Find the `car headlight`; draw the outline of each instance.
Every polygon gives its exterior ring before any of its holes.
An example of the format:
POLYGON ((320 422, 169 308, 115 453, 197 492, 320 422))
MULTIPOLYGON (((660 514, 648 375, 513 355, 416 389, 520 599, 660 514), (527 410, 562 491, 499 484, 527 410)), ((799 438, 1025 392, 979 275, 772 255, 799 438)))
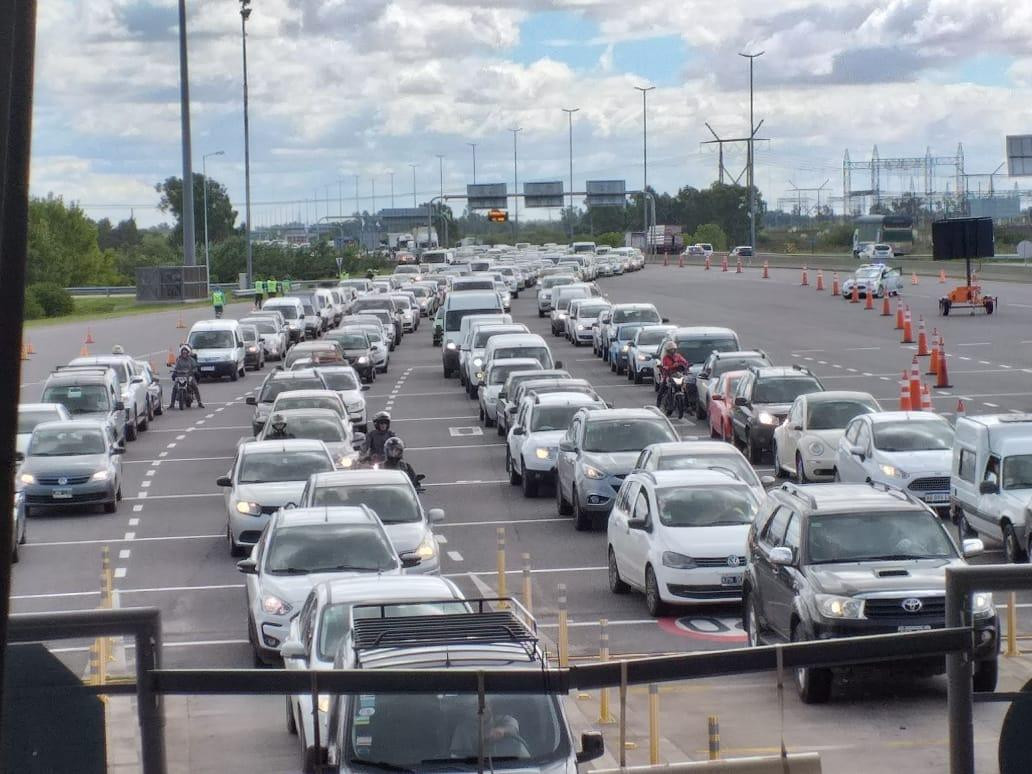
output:
POLYGON ((864 600, 855 598, 826 594, 817 594, 815 597, 820 614, 826 618, 843 619, 860 619, 864 617, 864 600))
POLYGON ((880 464, 879 468, 884 475, 888 477, 895 478, 905 479, 909 477, 909 474, 894 466, 886 464, 880 464))
POLYGON ((350 412, 359 412, 363 410, 365 406, 362 402, 356 402, 347 404, 347 410, 350 412))
POLYGON ((482 372, 478 371, 475 376, 476 381, 478 382, 483 381, 485 374, 482 372))
POLYGON ((576 327, 578 331, 582 331, 585 330, 585 326, 582 324, 578 324, 576 327))
POLYGON ((91 477, 91 481, 105 481, 109 479, 110 475, 109 471, 105 469, 106 470, 100 470, 94 473, 91 477))
POLYGON ((620 351, 626 354, 629 350, 629 345, 624 345, 622 346, 620 351))
POLYGON ((645 353, 641 354, 637 354, 637 360, 642 361, 646 361, 650 359, 649 355, 645 353))
POLYGON ((35 484, 36 480, 35 476, 29 473, 21 473, 19 476, 19 481, 23 484, 35 484))
POLYGON ((482 366, 483 364, 483 359, 481 357, 477 357, 472 360, 474 367, 478 368, 482 366))
POLYGON ((257 346, 253 345, 249 345, 246 350, 250 353, 256 353, 259 351, 258 350, 257 346))
POLYGON ((320 713, 328 714, 330 710, 330 706, 331 696, 324 694, 320 694, 318 700, 318 709, 320 713))
POLYGON ((338 466, 342 468, 350 468, 354 465, 354 460, 352 456, 348 455, 341 455, 338 459, 338 466))
POLYGON ((261 515, 261 506, 257 503, 246 501, 239 501, 236 505, 237 512, 242 514, 256 516, 261 515))
POLYGON ((451 341, 448 341, 445 346, 447 350, 454 350, 457 348, 455 342, 451 341))
POLYGON ((695 560, 691 557, 675 552, 667 551, 662 554, 662 562, 665 567, 682 570, 695 568, 697 566, 695 560))
POLYGON ((557 315, 557 319, 565 319, 568 315, 564 312, 558 312, 557 315))
POLYGON ((822 443, 815 441, 809 445, 809 452, 814 456, 818 457, 824 455, 826 451, 825 447, 822 443))
POLYGON ((758 420, 761 424, 768 425, 772 425, 777 423, 777 418, 773 415, 768 412, 762 411, 758 415, 758 420))
POLYGON ((420 544, 417 548, 414 553, 420 560, 427 560, 433 558, 437 553, 437 544, 432 533, 427 532, 424 536, 420 544))
POLYGON ((993 613, 993 598, 991 593, 987 592, 979 592, 972 595, 971 602, 971 609, 973 614, 977 616, 984 616, 993 613))
POLYGON ((368 363, 368 359, 369 360, 367 356, 360 356, 356 361, 360 364, 364 364, 368 363))
POLYGON ((590 479, 597 480, 605 478, 606 474, 591 465, 584 464, 582 469, 585 476, 590 479))
POLYGON ((541 460, 545 460, 551 457, 553 453, 553 450, 546 447, 539 447, 535 449, 535 454, 536 458, 541 460))
POLYGON ((264 596, 262 600, 262 608, 265 613, 272 615, 276 615, 280 616, 285 615, 290 612, 292 608, 290 604, 276 596, 270 594, 264 596))

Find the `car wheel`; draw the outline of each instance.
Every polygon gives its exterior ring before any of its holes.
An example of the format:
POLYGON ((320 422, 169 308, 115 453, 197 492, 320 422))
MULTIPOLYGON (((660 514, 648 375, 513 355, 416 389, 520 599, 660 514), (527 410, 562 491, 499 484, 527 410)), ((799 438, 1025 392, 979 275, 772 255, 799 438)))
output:
POLYGON ((1026 561, 1028 557, 1024 550, 1012 525, 1008 523, 1003 527, 1003 539, 1005 556, 1008 563, 1022 563, 1026 561))
POLYGON ((628 584, 621 579, 615 557, 615 553, 610 546, 608 553, 608 578, 610 591, 616 595, 626 594, 629 590, 628 584))
POLYGON ((116 496, 116 502, 122 500, 123 498, 121 485, 119 484, 118 489, 117 487, 115 498, 116 496))
POLYGON ((705 405, 703 401, 699 399, 696 400, 695 416, 697 420, 703 420, 707 418, 707 410, 705 405))
MULTIPOLYGON (((795 670, 795 678, 800 698, 805 704, 820 704, 827 703, 830 698, 832 683, 832 673, 830 669, 824 668, 800 667, 795 670)), ((806 638, 802 636, 801 627, 797 626, 792 633, 792 642, 804 642, 806 638)))
POLYGON ((289 695, 285 697, 286 707, 286 729, 289 734, 294 735, 298 735, 298 730, 289 695))
POLYGON ((612 373, 619 373, 617 367, 615 363, 611 358, 609 362, 610 366, 610 369, 612 373))
POLYGON ((243 547, 236 543, 233 537, 229 526, 227 524, 227 536, 229 547, 230 557, 240 557, 244 556, 245 552, 243 547))
POLYGON ((991 659, 976 662, 974 667, 973 676, 973 690, 980 692, 992 692, 996 689, 998 678, 998 661, 995 657, 991 659))
POLYGON ((762 452, 752 441, 751 436, 747 436, 746 440, 746 444, 748 454, 748 458, 751 463, 756 464, 760 462, 762 452))
POLYGON ((537 497, 538 491, 538 482, 531 476, 526 473, 526 468, 521 458, 521 486, 522 492, 525 498, 533 498, 537 497))
POLYGON ((779 449, 775 440, 772 447, 773 466, 774 470, 773 471, 775 478, 782 479, 786 477, 785 472, 780 462, 779 449))
POLYGON ((161 393, 159 393, 154 410, 154 415, 163 415, 164 410, 163 405, 163 398, 161 393))
POLYGON ((757 647, 762 645, 758 620, 756 613, 754 600, 752 594, 746 596, 744 606, 743 624, 746 631, 748 644, 751 647, 757 647))
POLYGON ((148 395, 147 404, 147 409, 145 423, 145 429, 153 419, 155 414, 155 408, 148 395))
POLYGON ((836 467, 833 471, 833 481, 836 483, 840 483, 841 479, 838 471, 836 467))
POLYGON ((572 508, 574 519, 574 526, 577 531, 590 531, 592 528, 592 517, 582 509, 579 503, 579 497, 575 488, 572 494, 573 503, 572 508))
POLYGON ((114 499, 109 502, 103 503, 103 509, 104 513, 109 514, 115 513, 117 509, 117 503, 114 499))
POLYGON ((566 501, 562 494, 562 489, 557 475, 555 488, 557 511, 560 516, 567 516, 571 514, 572 510, 570 506, 566 501))
POLYGON ((796 457, 795 468, 796 481, 800 484, 805 484, 810 482, 806 475, 805 468, 801 455, 797 453, 796 457))
POLYGON ((521 477, 514 467, 510 452, 507 448, 506 455, 506 469, 509 475, 509 483, 512 485, 517 485, 521 483, 521 477))
POLYGON ((231 374, 229 379, 233 382, 234 382, 238 381, 239 377, 239 373, 238 369, 234 369, 231 374))
POLYGON ((254 668, 261 668, 266 665, 260 653, 260 651, 255 624, 252 618, 248 615, 248 638, 252 647, 252 663, 254 668))
POLYGON ((134 410, 133 419, 126 428, 125 432, 127 441, 135 441, 138 437, 138 418, 134 410))
POLYGON ((479 420, 483 423, 486 419, 486 415, 483 407, 481 403, 479 406, 479 420))
POLYGON ((651 566, 647 566, 645 576, 645 598, 647 610, 651 616, 656 618, 663 617, 666 612, 666 604, 662 601, 659 590, 658 582, 651 566))
POLYGON ((968 521, 962 508, 958 508, 954 505, 954 521, 957 526, 959 535, 962 539, 966 537, 972 537, 977 534, 968 521))
MULTIPOLYGON (((633 375, 633 382, 636 384, 643 384, 643 379, 642 372, 636 368, 633 375)), ((656 390, 658 393, 658 385, 656 390)))

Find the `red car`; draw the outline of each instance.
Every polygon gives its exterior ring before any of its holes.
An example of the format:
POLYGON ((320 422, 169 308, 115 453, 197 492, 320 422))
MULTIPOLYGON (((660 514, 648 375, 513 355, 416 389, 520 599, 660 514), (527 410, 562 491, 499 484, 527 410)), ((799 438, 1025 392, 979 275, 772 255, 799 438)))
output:
POLYGON ((719 377, 716 385, 711 389, 708 410, 710 432, 712 438, 718 438, 730 442, 733 438, 731 419, 734 407, 734 396, 737 380, 748 372, 743 370, 726 372, 719 377))

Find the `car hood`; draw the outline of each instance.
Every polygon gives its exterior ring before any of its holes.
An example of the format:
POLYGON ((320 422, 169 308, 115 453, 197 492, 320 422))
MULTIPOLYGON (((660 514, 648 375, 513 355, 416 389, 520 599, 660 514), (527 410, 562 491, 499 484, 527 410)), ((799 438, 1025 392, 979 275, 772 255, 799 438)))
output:
POLYGON ((745 555, 746 537, 751 524, 741 524, 695 528, 677 528, 663 527, 669 545, 673 547, 679 552, 689 556, 706 558, 728 556, 735 556, 735 562, 727 567, 740 567, 739 558, 745 555))
POLYGON ((635 351, 640 354, 644 354, 655 355, 658 350, 658 345, 640 345, 635 347, 635 351))
POLYGON ((805 570, 818 592, 851 596, 856 594, 880 592, 896 592, 903 594, 927 590, 945 590, 945 568, 964 564, 960 559, 921 559, 923 560, 881 561, 811 565, 805 570))
POLYGON ((367 355, 369 354, 369 350, 364 348, 359 348, 355 349, 344 349, 343 352, 344 356, 348 358, 354 358, 367 355))
POLYGON ((597 468, 610 475, 620 475, 628 473, 632 470, 641 451, 607 453, 597 452, 584 452, 583 461, 597 468))
POLYGON ((364 402, 364 396, 361 390, 340 390, 338 394, 347 407, 348 406, 362 402, 364 402))
POLYGON ((72 413, 72 419, 90 419, 111 422, 113 416, 113 412, 105 410, 103 411, 72 413))
POLYGON ((800 439, 800 443, 806 442, 819 441, 827 447, 833 449, 837 446, 839 440, 844 434, 844 428, 841 429, 807 430, 800 439))
POLYGON ((232 358, 235 352, 233 348, 214 348, 210 349, 196 349, 197 358, 200 363, 212 361, 223 360, 232 358))
POLYGON ((910 478, 914 478, 916 474, 928 474, 949 476, 953 450, 912 451, 904 452, 886 452, 878 450, 875 457, 879 462, 890 464, 901 469, 909 474, 910 478))
POLYGON ((753 406, 755 412, 759 412, 764 411, 771 414, 782 416, 787 415, 791 407, 791 404, 768 404, 754 403, 753 406))
POLYGON ((422 521, 416 522, 392 523, 384 524, 385 531, 399 554, 407 553, 416 550, 426 534, 426 524, 422 521))
POLYGON ((107 456, 102 454, 90 455, 76 455, 49 457, 41 457, 31 456, 26 458, 21 468, 21 472, 36 475, 60 475, 79 476, 92 473, 107 468, 107 456))
POLYGON ((283 506, 289 503, 297 503, 307 481, 285 481, 283 482, 276 482, 245 484, 238 484, 234 492, 237 500, 244 500, 257 503, 263 506, 283 506))
MULTIPOLYGON (((362 576, 366 577, 376 574, 369 572, 332 571, 334 572, 288 575, 281 575, 263 574, 260 580, 259 589, 261 595, 273 594, 289 604, 294 611, 299 610, 313 587, 320 582, 342 578, 362 576)), ((400 569, 381 572, 380 575, 400 575, 400 569)))
POLYGON ((566 434, 566 430, 558 430, 554 431, 536 431, 528 434, 524 443, 529 445, 552 448, 557 448, 560 441, 566 434))

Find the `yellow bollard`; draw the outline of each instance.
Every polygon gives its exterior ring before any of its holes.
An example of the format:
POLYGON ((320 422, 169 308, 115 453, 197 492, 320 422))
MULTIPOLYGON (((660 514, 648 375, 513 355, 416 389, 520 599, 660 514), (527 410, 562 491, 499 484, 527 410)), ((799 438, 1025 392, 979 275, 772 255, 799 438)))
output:
POLYGON ((651 683, 649 686, 649 759, 650 765, 657 765, 660 763, 659 751, 659 737, 660 733, 659 722, 659 693, 657 684, 651 683))
MULTIPOLYGON (((608 623, 607 619, 600 619, 599 623, 600 629, 600 649, 599 660, 604 663, 609 661, 609 646, 608 623)), ((612 718, 609 711, 609 695, 608 688, 604 687, 600 689, 600 702, 598 723, 603 724, 612 722, 612 718)))
POLYGON ((1016 593, 1012 591, 1009 596, 1007 615, 1007 643, 1005 655, 1011 657, 1020 655, 1017 644, 1017 626, 1016 603, 1016 593))
POLYGON ((620 768, 625 769, 627 765, 626 758, 626 751, 630 746, 626 738, 626 705, 628 681, 627 670, 627 662, 625 659, 620 661, 620 670, 621 680, 619 688, 619 692, 620 714, 619 719, 620 727, 619 731, 620 747, 620 768))
POLYGON ((719 721, 718 716, 713 715, 708 717, 709 756, 709 760, 720 760, 720 742, 719 721))
POLYGON ((568 623, 567 598, 566 585, 563 583, 558 583, 558 612, 559 640, 558 644, 559 654, 559 664, 561 668, 566 668, 569 664, 569 646, 568 623))
POLYGON ((523 587, 523 603, 528 612, 533 615, 531 574, 530 557, 529 553, 522 553, 523 567, 522 573, 523 587))
POLYGON ((507 597, 506 574, 505 543, 505 528, 500 526, 497 530, 497 593, 499 597, 507 597))

